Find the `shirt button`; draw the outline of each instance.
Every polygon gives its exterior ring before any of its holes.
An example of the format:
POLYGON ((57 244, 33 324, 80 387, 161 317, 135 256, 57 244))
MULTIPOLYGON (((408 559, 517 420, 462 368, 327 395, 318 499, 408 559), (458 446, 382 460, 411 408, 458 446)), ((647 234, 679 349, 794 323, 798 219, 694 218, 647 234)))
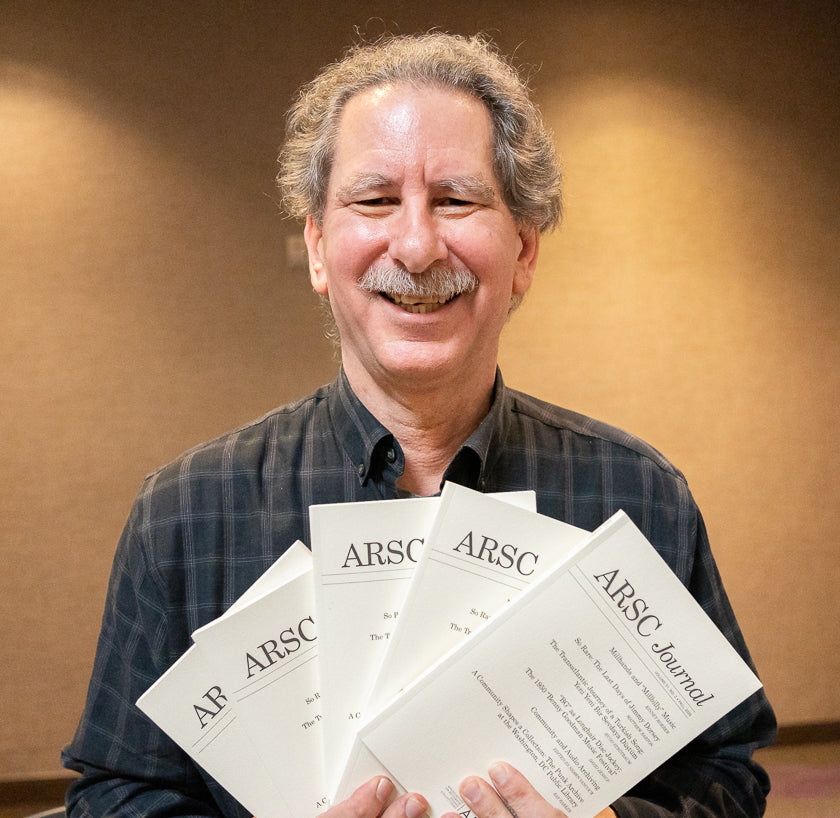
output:
POLYGON ((394 463, 396 459, 396 453, 394 448, 389 448, 386 452, 386 458, 389 463, 394 463))
POLYGON ((359 477, 363 477, 365 473, 365 467, 364 463, 360 463, 358 466, 357 471, 359 477))

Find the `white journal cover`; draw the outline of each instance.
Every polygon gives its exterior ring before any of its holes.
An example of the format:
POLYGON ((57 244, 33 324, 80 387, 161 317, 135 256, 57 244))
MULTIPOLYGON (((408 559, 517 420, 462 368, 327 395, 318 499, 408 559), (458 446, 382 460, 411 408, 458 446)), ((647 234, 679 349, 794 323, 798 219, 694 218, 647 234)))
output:
POLYGON ((503 502, 496 496, 483 494, 454 483, 447 483, 442 491, 441 502, 425 547, 410 582, 397 625, 391 636, 368 702, 369 712, 373 713, 456 644, 487 622, 495 612, 564 557, 587 536, 588 532, 552 518, 503 502))
MULTIPOLYGON (((223 690, 216 673, 206 662, 198 648, 194 645, 138 699, 137 706, 165 732, 197 763, 258 818, 284 815, 280 795, 237 716, 232 700, 223 690)), ((270 589, 299 574, 311 564, 311 553, 302 543, 296 542, 243 594, 225 615, 270 589)))
POLYGON ((627 516, 620 511, 596 531, 569 560, 532 585, 473 636, 461 643, 361 729, 339 796, 374 773, 388 773, 402 788, 423 793, 430 801, 433 817, 452 810, 467 818, 472 814, 458 796, 458 784, 468 774, 484 774, 495 761, 506 760, 522 771, 544 797, 571 818, 591 818, 762 685, 627 516))
POLYGON ((193 636, 206 661, 214 667, 223 688, 234 703, 239 719, 282 798, 276 813, 291 818, 319 812, 328 806, 323 778, 321 712, 318 666, 318 632, 315 621, 311 568, 291 580, 196 631, 193 636))
MULTIPOLYGON (((323 740, 328 793, 333 793, 351 747, 353 738, 364 717, 366 701, 398 616, 412 574, 440 503, 440 497, 389 500, 315 505, 310 507, 316 618, 320 633, 319 641, 320 687, 323 703, 323 740)), ((495 495, 506 502, 535 510, 536 500, 533 490, 495 495)))

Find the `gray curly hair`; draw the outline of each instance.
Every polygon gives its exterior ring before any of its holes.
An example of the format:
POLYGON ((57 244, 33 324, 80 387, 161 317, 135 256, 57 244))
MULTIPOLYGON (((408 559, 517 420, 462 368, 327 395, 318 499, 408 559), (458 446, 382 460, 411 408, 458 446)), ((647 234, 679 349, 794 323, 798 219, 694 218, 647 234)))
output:
POLYGON ((556 228, 561 216, 560 174, 552 140, 521 76, 483 35, 468 37, 437 32, 417 35, 388 35, 371 44, 363 43, 350 48, 343 59, 326 67, 300 91, 299 97, 288 113, 285 144, 281 150, 277 180, 285 210, 294 217, 304 219, 308 214, 321 224, 341 112, 350 98, 367 89, 397 82, 439 86, 460 90, 484 102, 493 124, 494 166, 502 197, 517 223, 535 227, 542 233, 556 228))

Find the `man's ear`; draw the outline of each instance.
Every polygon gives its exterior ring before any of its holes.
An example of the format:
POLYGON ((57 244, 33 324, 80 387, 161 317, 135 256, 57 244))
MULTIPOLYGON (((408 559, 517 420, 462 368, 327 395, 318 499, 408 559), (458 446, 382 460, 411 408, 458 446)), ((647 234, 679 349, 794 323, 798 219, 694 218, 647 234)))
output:
POLYGON ((325 267, 321 252, 323 232, 321 228, 311 215, 307 217, 304 229, 304 237, 307 249, 309 264, 310 279, 313 289, 320 295, 328 295, 328 285, 325 267))
POLYGON ((522 245, 515 264, 512 295, 525 295, 530 287, 535 273, 539 249, 539 230, 533 226, 523 226, 519 232, 520 240, 522 245))

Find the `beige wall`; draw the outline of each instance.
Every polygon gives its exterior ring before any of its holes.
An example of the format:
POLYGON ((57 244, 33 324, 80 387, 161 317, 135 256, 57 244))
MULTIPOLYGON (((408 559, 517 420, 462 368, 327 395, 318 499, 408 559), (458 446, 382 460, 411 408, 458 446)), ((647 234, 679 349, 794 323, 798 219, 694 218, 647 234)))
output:
POLYGON ((524 63, 541 67, 533 82, 558 142, 567 178, 567 216, 562 232, 544 241, 535 289, 506 332, 502 364, 508 383, 632 430, 650 441, 684 469, 704 513, 729 592, 782 724, 840 720, 836 535, 840 522, 837 451, 840 184, 837 28, 832 3, 794 12, 779 4, 610 3, 456 4, 426 0, 418 11, 396 13, 387 3, 308 3, 309 18, 279 2, 173 4, 5 3, 0 22, 0 525, 2 615, 0 779, 52 770, 78 716, 90 667, 112 553, 135 490, 144 473, 178 452, 331 379, 335 368, 304 273, 286 258, 286 239, 298 229, 278 216, 271 183, 283 112, 295 88, 350 40, 353 26, 378 15, 408 31, 435 26, 459 31, 489 30, 524 63))

